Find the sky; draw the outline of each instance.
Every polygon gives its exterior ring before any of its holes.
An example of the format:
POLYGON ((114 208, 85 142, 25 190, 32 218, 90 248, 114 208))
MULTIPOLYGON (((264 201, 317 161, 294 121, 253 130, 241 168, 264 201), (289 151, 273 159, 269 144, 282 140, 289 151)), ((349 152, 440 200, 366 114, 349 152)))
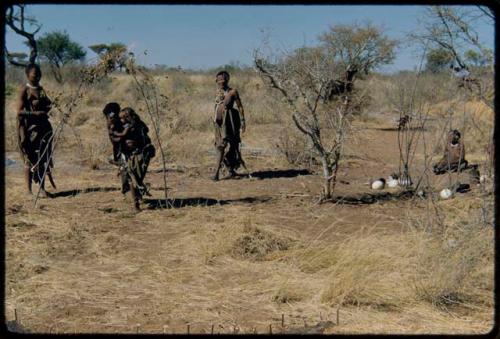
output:
MULTIPOLYGON (((248 65, 252 65, 252 53, 255 48, 261 47, 264 36, 268 36, 272 44, 289 50, 300 47, 315 45, 318 36, 332 25, 370 22, 383 27, 388 36, 395 39, 403 39, 407 33, 418 29, 418 19, 424 11, 424 6, 401 6, 379 5, 375 6, 311 5, 255 5, 251 6, 245 5, 28 5, 27 14, 35 17, 43 26, 37 36, 56 30, 66 30, 73 40, 85 47, 98 43, 123 42, 134 52, 139 62, 148 66, 158 64, 189 69, 204 69, 216 67, 233 62, 248 65)), ((420 61, 421 48, 412 45, 399 48, 394 63, 385 67, 380 71, 389 72, 417 68, 420 61)), ((28 52, 21 38, 6 28, 6 44, 10 52, 28 52)), ((494 43, 494 26, 483 22, 476 27, 481 40, 493 49, 494 43)), ((87 59, 96 56, 87 48, 87 59)))

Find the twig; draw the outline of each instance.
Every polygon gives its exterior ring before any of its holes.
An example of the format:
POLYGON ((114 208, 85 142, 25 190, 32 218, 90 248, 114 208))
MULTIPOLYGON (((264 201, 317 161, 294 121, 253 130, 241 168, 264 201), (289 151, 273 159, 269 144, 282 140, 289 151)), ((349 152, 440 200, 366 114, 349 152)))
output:
MULTIPOLYGON (((137 88, 139 91, 145 102, 147 107, 147 111, 152 123, 155 134, 156 140, 160 149, 160 153, 161 157, 164 187, 164 194, 166 203, 166 207, 172 207, 168 201, 167 182, 167 178, 166 159, 162 144, 160 139, 159 132, 159 125, 153 113, 153 109, 150 96, 146 93, 144 89, 145 85, 140 82, 137 77, 137 68, 132 60, 128 66, 129 71, 133 78, 137 88)), ((159 116, 159 110, 157 96, 156 92, 156 88, 154 88, 154 95, 156 115, 159 116)), ((147 82, 149 77, 146 73, 142 72, 140 73, 145 77, 147 82)))

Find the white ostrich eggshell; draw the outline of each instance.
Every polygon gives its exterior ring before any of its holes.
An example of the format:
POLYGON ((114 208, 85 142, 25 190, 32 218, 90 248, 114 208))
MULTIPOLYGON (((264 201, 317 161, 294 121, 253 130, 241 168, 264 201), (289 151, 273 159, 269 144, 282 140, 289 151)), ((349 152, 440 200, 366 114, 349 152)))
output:
POLYGON ((378 180, 377 180, 373 182, 371 186, 373 188, 371 189, 377 190, 382 189, 384 187, 384 183, 382 181, 378 180))
POLYGON ((398 181, 394 179, 390 179, 392 180, 388 180, 387 183, 388 187, 393 188, 398 186, 398 181))
POLYGON ((446 188, 442 190, 441 189, 440 196, 443 199, 449 199, 452 195, 452 191, 450 189, 446 188))

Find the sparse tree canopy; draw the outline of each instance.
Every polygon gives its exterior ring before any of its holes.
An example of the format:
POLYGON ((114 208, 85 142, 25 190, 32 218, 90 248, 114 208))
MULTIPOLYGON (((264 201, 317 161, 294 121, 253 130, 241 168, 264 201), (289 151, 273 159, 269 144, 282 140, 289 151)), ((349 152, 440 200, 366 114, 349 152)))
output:
POLYGON ((469 94, 478 98, 493 109, 494 88, 493 83, 493 52, 480 39, 475 27, 480 20, 494 24, 494 16, 489 8, 477 6, 429 6, 426 11, 421 31, 412 34, 413 38, 432 49, 438 49, 445 50, 452 58, 455 71, 465 70, 469 72, 467 83, 461 85, 469 94), (481 68, 473 69, 476 63, 483 64, 481 68))
POLYGON ((89 50, 90 49, 94 52, 99 55, 102 55, 109 52, 123 52, 123 53, 127 51, 127 47, 125 44, 121 43, 112 43, 110 44, 96 44, 89 46, 89 50))
POLYGON ((308 137, 322 162, 325 182, 323 193, 323 198, 327 199, 331 198, 344 145, 348 135, 351 117, 362 108, 364 97, 354 86, 357 76, 361 73, 367 74, 378 67, 391 62, 394 58, 395 41, 384 36, 381 29, 369 24, 364 26, 352 25, 342 25, 332 26, 329 31, 319 37, 320 44, 315 47, 305 47, 289 52, 283 52, 276 56, 262 55, 261 51, 256 51, 254 58, 256 68, 270 87, 276 89, 289 104, 291 116, 297 128, 308 137))
POLYGON ((348 70, 353 70, 367 74, 382 65, 391 63, 395 57, 395 49, 397 41, 390 39, 384 35, 382 29, 376 26, 369 24, 363 26, 355 25, 338 25, 330 27, 329 31, 324 33, 320 36, 320 40, 336 64, 341 68, 348 70))
POLYGON ((454 59, 453 55, 447 50, 442 48, 436 48, 430 50, 426 55, 426 64, 425 69, 430 72, 436 73, 449 70, 451 65, 453 65, 454 59))
POLYGON ((118 68, 121 70, 125 67, 128 57, 127 52, 128 48, 125 44, 118 42, 117 43, 103 44, 101 43, 88 46, 94 53, 98 54, 101 59, 108 55, 113 55, 113 59, 117 64, 109 67, 118 68))
POLYGON ((484 54, 472 49, 468 49, 464 54, 464 58, 466 62, 470 65, 474 67, 486 67, 490 64, 493 59, 493 52, 489 49, 485 49, 484 54))
POLYGON ((37 40, 38 44, 40 57, 47 60, 51 64, 60 69, 64 65, 74 61, 84 60, 86 53, 81 45, 71 40, 69 34, 65 31, 53 31, 45 34, 37 40))
POLYGON ((41 27, 34 18, 26 15, 25 10, 26 10, 25 5, 18 4, 20 5, 9 5, 6 10, 5 22, 9 28, 17 34, 25 38, 26 39, 25 43, 30 48, 30 52, 28 61, 24 61, 27 55, 24 53, 9 53, 5 45, 6 57, 9 63, 15 66, 25 67, 29 63, 35 63, 38 55, 38 49, 35 35, 40 31, 41 27), (27 25, 37 27, 31 32, 29 32, 26 27, 27 25))
POLYGON ((40 58, 48 62, 55 78, 58 82, 62 83, 62 77, 61 68, 65 65, 76 61, 80 61, 84 60, 86 53, 81 45, 71 40, 68 33, 65 31, 53 31, 45 34, 37 40, 39 50, 40 58))

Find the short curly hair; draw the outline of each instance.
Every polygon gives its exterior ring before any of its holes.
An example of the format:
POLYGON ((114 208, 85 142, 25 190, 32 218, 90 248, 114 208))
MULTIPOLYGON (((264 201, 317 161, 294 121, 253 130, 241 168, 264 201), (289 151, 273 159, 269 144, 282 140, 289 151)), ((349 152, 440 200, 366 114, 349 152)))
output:
POLYGON ((107 117, 109 117, 112 113, 115 115, 117 115, 120 111, 121 109, 119 104, 115 102, 111 102, 107 104, 106 104, 103 110, 103 114, 107 117))
POLYGON ((41 75, 41 69, 39 65, 34 63, 29 63, 25 68, 25 72, 26 76, 28 76, 31 70, 34 69, 36 69, 41 75))
POLYGON ((220 71, 216 74, 216 78, 220 75, 222 75, 226 81, 229 81, 230 77, 229 73, 227 71, 223 70, 224 71, 220 71))

